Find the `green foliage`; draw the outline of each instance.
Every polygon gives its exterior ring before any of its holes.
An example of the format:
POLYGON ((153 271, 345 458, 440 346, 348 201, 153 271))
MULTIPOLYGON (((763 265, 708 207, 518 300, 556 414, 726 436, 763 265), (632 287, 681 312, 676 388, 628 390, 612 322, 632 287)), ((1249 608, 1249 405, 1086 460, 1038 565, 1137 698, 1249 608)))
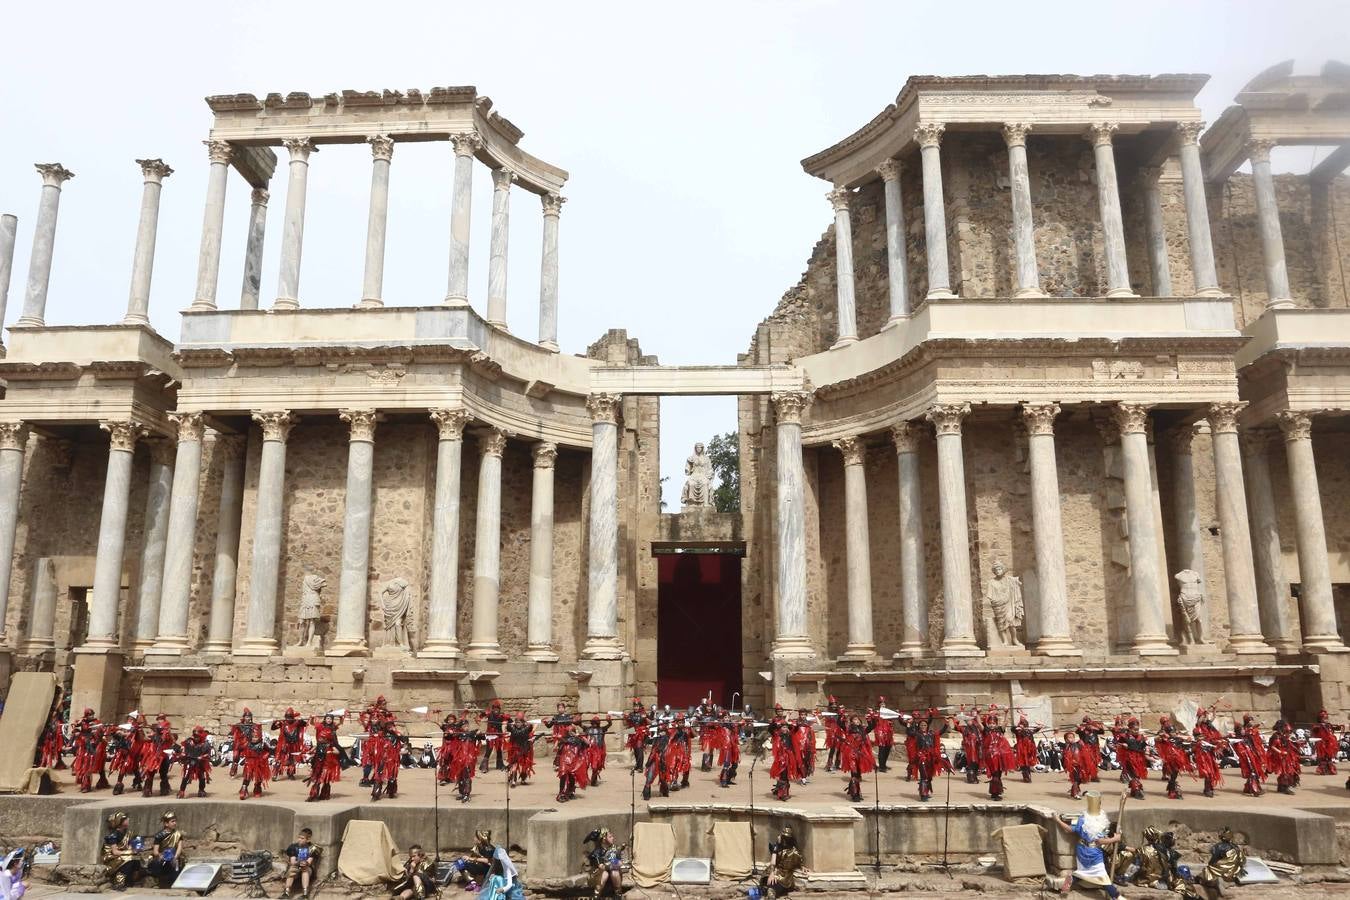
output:
POLYGON ((717 480, 717 485, 713 493, 714 508, 719 512, 736 512, 740 510, 740 477, 738 436, 736 432, 730 432, 714 436, 708 443, 706 448, 717 480))

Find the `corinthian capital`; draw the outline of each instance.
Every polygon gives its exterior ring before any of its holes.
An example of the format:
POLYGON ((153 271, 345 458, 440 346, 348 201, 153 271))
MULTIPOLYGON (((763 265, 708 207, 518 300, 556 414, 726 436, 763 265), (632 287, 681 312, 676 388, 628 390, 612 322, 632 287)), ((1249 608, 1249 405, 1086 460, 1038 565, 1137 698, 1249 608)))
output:
POLYGON ((110 434, 110 450, 134 452, 136 441, 146 433, 147 429, 142 424, 132 421, 100 421, 100 428, 110 434))
POLYGON ((1205 122, 1201 121, 1186 122, 1178 123, 1177 129, 1180 140, 1183 145, 1189 145, 1198 143, 1199 138, 1205 127, 1205 122))
POLYGON ((172 413, 167 416, 176 426, 178 442, 201 442, 203 438, 205 429, 205 422, 204 415, 198 411, 190 413, 172 413))
POLYGON ((1271 151, 1278 145, 1278 141, 1271 139, 1252 139, 1244 146, 1249 160, 1254 163, 1269 163, 1271 151))
POLYGON ((261 188, 254 188, 251 192, 251 201, 253 205, 266 207, 270 198, 270 193, 267 189, 261 188))
POLYGON ((350 425, 350 442, 373 442, 375 429, 380 417, 375 409, 341 409, 339 413, 339 418, 350 425))
POLYGON ((1010 122, 1002 125, 1002 134, 1008 147, 1019 146, 1025 146, 1027 134, 1031 131, 1033 126, 1029 123, 1019 122, 1010 122))
POLYGON ((833 209, 836 213, 841 212, 848 212, 851 193, 847 188, 837 187, 827 193, 826 197, 830 202, 833 209))
POLYGON ((174 170, 161 159, 155 158, 153 159, 138 159, 134 161, 140 166, 145 182, 159 184, 165 178, 171 175, 174 170))
POLYGON ((1276 414, 1276 421, 1284 435, 1285 442, 1290 442, 1302 440, 1310 440, 1313 421, 1313 412, 1286 410, 1276 414))
POLYGON ((937 436, 961 435, 962 420, 971 412, 971 406, 967 401, 962 403, 936 404, 929 408, 924 416, 934 425, 937 436))
POLYGON ((859 437, 847 437, 833 442, 833 446, 841 452, 846 466, 861 465, 865 463, 865 446, 859 437))
POLYGON ((771 398, 779 424, 790 423, 800 424, 803 415, 812 402, 813 397, 810 393, 803 391, 789 391, 771 394, 771 398))
POLYGON ((536 444, 532 452, 534 469, 550 469, 555 467, 557 453, 557 444, 545 441, 536 444))
POLYGON ((307 163, 309 155, 319 150, 309 138, 287 138, 282 141, 283 146, 288 150, 292 162, 302 162, 307 163))
POLYGON ((60 188, 64 182, 75 177, 73 172, 69 171, 61 163, 47 163, 45 164, 35 164, 35 169, 42 177, 43 185, 60 188))
POLYGON ((1111 412, 1120 434, 1146 433, 1149 422, 1149 412, 1151 404, 1132 402, 1121 402, 1116 404, 1111 412))
POLYGON ((915 128, 915 139, 919 144, 921 148, 938 147, 945 129, 945 124, 938 122, 920 122, 915 128))
POLYGON ((483 455, 500 457, 503 453, 507 443, 507 436, 505 432, 499 429, 493 428, 482 434, 481 442, 483 455))
POLYGON ((618 394, 600 393, 588 395, 586 403, 593 422, 602 423, 616 424, 622 398, 618 394))
POLYGON ((371 145, 372 158, 376 160, 391 161, 394 148, 394 141, 390 136, 383 134, 378 134, 367 137, 367 143, 371 145))
POLYGON ((264 441, 286 442, 291 430, 298 422, 299 418, 288 411, 275 411, 271 412, 253 411, 251 415, 252 420, 258 423, 262 429, 264 441))
POLYGON ((920 443, 925 429, 916 422, 902 421, 891 425, 891 435, 898 454, 918 452, 920 443))
POLYGON ((1238 430, 1238 418, 1241 412, 1249 404, 1246 402, 1219 402, 1211 404, 1207 419, 1213 434, 1236 434, 1238 430))
POLYGON ((1120 128, 1117 122, 1097 122, 1090 125, 1085 138, 1095 147, 1100 146, 1111 146, 1114 133, 1120 128))
POLYGON ((1061 411, 1059 404, 1051 402, 1043 403, 1028 403, 1023 405, 1022 410, 1023 418, 1028 434, 1032 436, 1054 436, 1054 421, 1061 411))
POLYGON ((0 422, 0 450, 14 450, 23 451, 26 445, 27 435, 27 428, 24 422, 0 422))
POLYGON ((888 158, 878 165, 876 169, 877 174, 881 177, 884 182, 889 182, 898 180, 900 176, 900 165, 899 160, 892 158, 888 158))
POLYGON ((505 191, 509 190, 512 184, 517 180, 517 176, 512 172, 504 168, 492 169, 491 175, 494 187, 494 191, 505 191))
POLYGON ((202 143, 207 147, 209 162, 215 164, 228 164, 232 156, 232 147, 228 142, 219 140, 207 140, 202 143))
POLYGON ((547 193, 540 196, 544 216, 559 216, 563 205, 568 199, 556 193, 547 193))
POLYGON ((470 416, 464 409, 456 408, 436 408, 429 411, 430 416, 437 427, 439 440, 449 440, 454 441, 461 440, 464 428, 470 420, 470 416))
POLYGON ((466 157, 473 156, 482 147, 482 140, 476 132, 465 132, 450 135, 449 139, 452 144, 455 155, 466 157))

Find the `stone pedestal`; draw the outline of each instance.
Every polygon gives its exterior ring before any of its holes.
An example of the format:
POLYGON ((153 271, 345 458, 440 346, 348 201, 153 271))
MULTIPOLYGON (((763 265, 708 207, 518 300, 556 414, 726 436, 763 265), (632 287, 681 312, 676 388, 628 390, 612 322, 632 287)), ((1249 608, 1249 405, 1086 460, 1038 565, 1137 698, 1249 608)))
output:
POLYGON ((620 660, 587 659, 579 663, 578 667, 590 673, 590 677, 578 682, 578 711, 583 714, 604 713, 610 710, 625 709, 628 696, 627 662, 620 660))
POLYGON ((121 651, 81 648, 74 651, 73 678, 71 692, 71 710, 93 709, 96 716, 105 721, 118 721, 120 714, 118 707, 118 694, 123 674, 123 659, 121 651))

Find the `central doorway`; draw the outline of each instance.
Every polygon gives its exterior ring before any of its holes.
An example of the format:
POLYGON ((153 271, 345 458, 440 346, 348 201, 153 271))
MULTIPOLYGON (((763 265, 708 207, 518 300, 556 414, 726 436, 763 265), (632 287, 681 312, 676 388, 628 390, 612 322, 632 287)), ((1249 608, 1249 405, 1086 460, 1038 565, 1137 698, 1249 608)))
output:
POLYGON ((742 693, 742 642, 741 579, 743 546, 704 548, 652 548, 658 563, 657 702, 677 709, 697 704, 708 698, 724 707, 731 707, 733 695, 742 693))

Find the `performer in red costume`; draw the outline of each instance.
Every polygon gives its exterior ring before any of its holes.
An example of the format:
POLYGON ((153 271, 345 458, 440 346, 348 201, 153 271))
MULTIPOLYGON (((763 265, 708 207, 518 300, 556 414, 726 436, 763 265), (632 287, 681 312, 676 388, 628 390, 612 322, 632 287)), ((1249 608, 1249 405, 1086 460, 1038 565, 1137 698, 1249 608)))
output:
POLYGON ((1317 763, 1316 775, 1337 775, 1337 769, 1335 760, 1339 749, 1339 740, 1337 732, 1343 730, 1340 726, 1333 725, 1329 720, 1329 713, 1322 709, 1317 716, 1317 722, 1311 729, 1311 735, 1315 740, 1314 752, 1317 763))
POLYGON ((162 774, 169 755, 175 742, 174 736, 168 722, 161 717, 153 726, 146 723, 142 716, 138 721, 138 733, 144 736, 140 743, 139 763, 141 788, 144 797, 151 797, 154 790, 156 776, 160 777, 160 795, 166 795, 169 791, 169 785, 166 776, 162 774))
POLYGON ((205 727, 196 726, 188 738, 183 741, 178 761, 182 764, 183 773, 177 797, 184 800, 189 783, 195 780, 198 786, 197 798, 206 798, 206 784, 210 780, 211 764, 211 748, 205 727))
POLYGON ((612 726, 613 722, 612 717, 607 715, 603 721, 596 715, 591 718, 582 731, 582 736, 587 744, 587 762, 589 769, 589 784, 600 784, 600 774, 604 770, 606 762, 606 737, 612 726))
POLYGON ((804 785, 809 783, 810 776, 814 773, 816 750, 816 736, 805 709, 799 709, 796 720, 791 723, 793 748, 799 759, 799 783, 804 785))
POLYGON ((1163 716, 1160 721, 1160 730, 1153 740, 1154 751, 1162 764, 1162 774, 1166 782, 1167 798, 1177 800, 1182 799, 1182 793, 1178 784, 1178 777, 1183 772, 1195 776, 1196 770, 1189 755, 1187 743, 1183 736, 1177 733, 1176 727, 1168 716, 1163 716))
POLYGON ((1299 749, 1293 741, 1292 730, 1288 722, 1280 718, 1276 723, 1268 745, 1267 754, 1270 771, 1277 776, 1277 793, 1293 795, 1299 785, 1301 777, 1301 761, 1299 749))
POLYGON ((869 711, 868 719, 873 725, 872 737, 876 748, 876 760, 878 772, 889 772, 888 762, 894 743, 894 726, 892 720, 882 716, 881 709, 885 707, 886 698, 882 695, 878 700, 878 708, 874 711, 869 711))
POLYGON ((1214 788, 1223 782, 1221 770, 1218 764, 1218 754, 1228 747, 1228 741, 1213 724, 1208 711, 1202 708, 1197 711, 1196 723, 1192 731, 1192 754, 1196 773, 1203 781, 1203 797, 1214 797, 1214 788))
MULTIPOLYGON (((836 771, 840 768, 840 758, 842 731, 845 721, 845 709, 839 705, 834 697, 830 695, 827 709, 821 713, 821 717, 825 734, 825 743, 827 751, 825 770, 828 773, 836 771)), ((781 712, 781 705, 775 705, 776 712, 781 712)))
MULTIPOLYGON (((979 716, 977 710, 972 710, 962 721, 958 719, 955 723, 955 728, 962 736, 962 752, 964 756, 966 781, 970 784, 978 784, 980 771, 982 766, 983 732, 979 716)), ((965 714, 964 705, 959 712, 965 714)))
MULTIPOLYGON (((741 752, 741 723, 729 713, 724 713, 721 725, 721 749, 718 760, 720 770, 718 786, 725 788, 729 787, 734 783, 739 764, 741 752)), ((814 752, 810 757, 814 761, 814 752)))
POLYGON ((492 699, 487 713, 480 713, 478 717, 480 721, 486 720, 486 732, 487 738, 484 743, 483 752, 480 768, 481 772, 487 772, 489 767, 489 761, 495 750, 495 770, 502 770, 506 768, 503 757, 502 737, 503 729, 508 717, 503 713, 501 699, 492 699))
POLYGON ((1021 771, 1023 782, 1030 783, 1032 769, 1039 763, 1036 744, 1036 735, 1044 728, 1042 724, 1031 725, 1025 715, 1020 715, 1017 724, 1013 730, 1015 740, 1014 745, 1015 768, 1021 771))
POLYGON ((1106 730, 1104 724, 1100 721, 1092 719, 1089 715, 1084 715, 1077 730, 1082 746, 1084 765, 1091 774, 1087 781, 1097 783, 1100 779, 1100 770, 1102 757, 1101 750, 1102 736, 1106 730))
POLYGON ((771 757, 770 776, 775 780, 772 793, 775 798, 782 801, 789 800, 791 781, 801 779, 800 758, 793 744, 791 726, 780 716, 775 716, 770 723, 771 757))
POLYGON ((388 709, 386 697, 379 695, 375 701, 359 714, 358 720, 364 732, 371 737, 377 730, 381 732, 382 738, 372 745, 369 739, 363 741, 361 747, 362 778, 360 782, 361 787, 373 787, 372 773, 377 764, 381 762, 378 755, 384 751, 383 734, 383 725, 394 722, 394 714, 388 709))
POLYGON ((511 786, 527 783, 534 773, 534 726, 525 719, 524 713, 518 711, 515 716, 506 726, 506 742, 508 769, 508 781, 511 786))
POLYGON ((72 729, 75 756, 72 771, 80 792, 85 793, 97 788, 108 787, 105 770, 106 756, 106 745, 103 727, 91 708, 86 708, 81 718, 74 725, 72 729), (94 775, 98 776, 98 784, 94 784, 94 775))
POLYGON ((242 749, 250 739, 254 722, 251 710, 246 707, 242 712, 239 721, 232 725, 230 731, 231 753, 230 778, 237 777, 239 768, 242 763, 243 757, 242 749))
POLYGON ((371 800, 377 801, 386 796, 392 799, 397 796, 401 746, 402 738, 391 716, 377 721, 372 720, 370 735, 362 748, 363 766, 368 758, 371 766, 370 781, 372 789, 371 800))
POLYGON ((307 801, 325 800, 330 798, 332 783, 339 781, 341 772, 341 752, 337 738, 337 730, 343 721, 342 717, 330 713, 321 717, 312 717, 310 721, 315 730, 315 748, 310 761, 310 774, 307 780, 310 786, 307 801))
POLYGON ((304 732, 308 723, 303 719, 298 717, 294 708, 287 708, 283 718, 272 722, 271 729, 278 732, 274 754, 272 780, 280 780, 283 774, 289 779, 295 778, 297 764, 304 752, 304 732))
POLYGON ((1065 733, 1065 741, 1063 753, 1063 765, 1070 784, 1069 797, 1075 800, 1081 799, 1083 784, 1090 780, 1095 771, 1091 756, 1086 751, 1086 745, 1081 739, 1078 731, 1074 730, 1065 733))
POLYGON ((238 799, 245 800, 250 796, 250 785, 252 785, 252 796, 256 798, 263 796, 264 788, 269 782, 271 769, 268 748, 264 739, 261 725, 254 724, 246 735, 242 749, 243 757, 241 761, 241 786, 238 799))
POLYGON ((933 792, 933 782, 936 775, 943 771, 952 772, 951 765, 942 752, 941 738, 948 728, 947 722, 938 715, 936 710, 931 709, 924 714, 915 713, 901 724, 906 730, 906 745, 909 756, 909 765, 916 774, 919 786, 919 797, 922 802, 929 802, 933 792))
POLYGON ((1130 717, 1122 728, 1121 723, 1122 717, 1118 716, 1113 730, 1117 756, 1121 767, 1122 777, 1127 780, 1130 797, 1136 799, 1142 799, 1144 795, 1142 783, 1147 777, 1148 765, 1147 761, 1149 744, 1141 729, 1137 718, 1130 717))
POLYGON ((1242 723, 1233 736, 1232 746, 1237 756, 1240 770, 1244 780, 1243 793, 1258 797, 1265 792, 1263 786, 1269 770, 1269 764, 1264 743, 1259 732, 1259 725, 1249 713, 1243 717, 1242 723))
POLYGON ((638 697, 633 697, 632 702, 632 709, 624 716, 624 726, 630 730, 626 742, 626 748, 632 751, 633 757, 633 771, 637 772, 643 769, 643 756, 650 724, 650 719, 644 706, 638 697))
POLYGON ((865 722, 862 716, 855 713, 849 719, 844 731, 841 747, 841 765, 849 775, 846 792, 851 802, 861 802, 862 798, 861 790, 862 776, 873 771, 875 762, 868 737, 873 728, 873 723, 865 722))
POLYGON ((133 780, 133 790, 139 781, 139 736, 135 716, 129 716, 127 723, 112 732, 109 742, 111 753, 109 768, 117 777, 112 789, 113 795, 121 795, 125 790, 124 780, 129 774, 133 780))
POLYGON ((62 708, 62 690, 58 687, 55 692, 55 697, 40 739, 37 765, 58 770, 67 768, 62 755, 64 748, 64 738, 62 708))
POLYGON ((568 725, 561 739, 556 765, 559 782, 558 802, 564 802, 575 799, 577 788, 585 789, 588 785, 589 758, 588 753, 589 748, 585 739, 576 732, 575 726, 568 725))
POLYGON ((988 778, 990 800, 1002 800, 1004 792, 1003 776, 1016 768, 1016 759, 1013 749, 1006 736, 1006 731, 996 711, 997 707, 991 705, 990 711, 983 719, 982 765, 988 778))

